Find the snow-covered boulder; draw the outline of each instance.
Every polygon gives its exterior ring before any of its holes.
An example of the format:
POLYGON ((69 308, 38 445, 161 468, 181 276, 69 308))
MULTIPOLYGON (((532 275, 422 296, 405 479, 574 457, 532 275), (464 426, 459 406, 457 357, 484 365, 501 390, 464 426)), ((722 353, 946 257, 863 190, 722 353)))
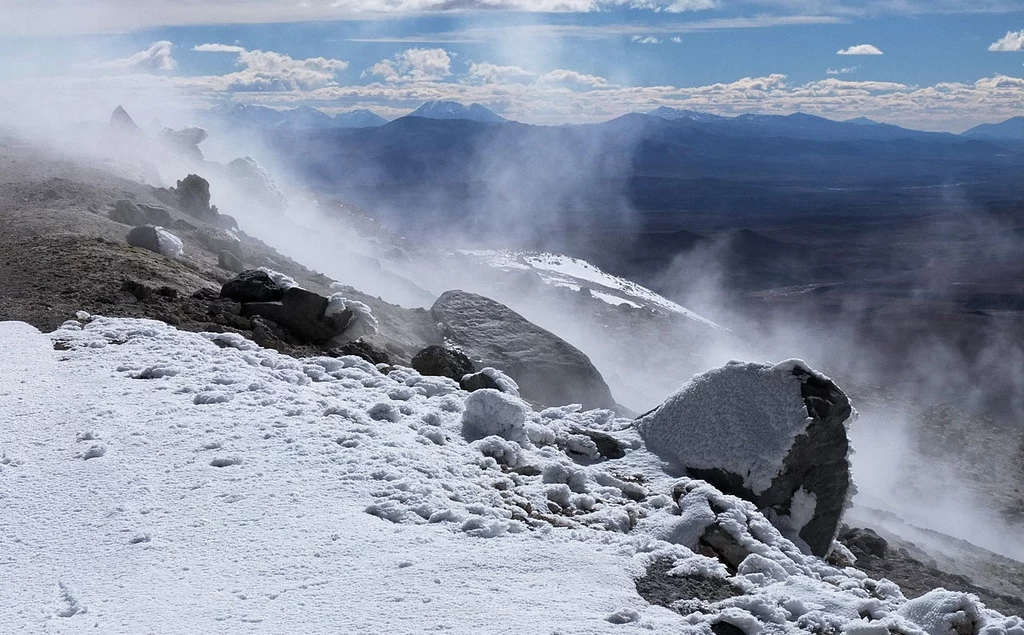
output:
POLYGON ((584 353, 552 333, 530 322, 506 306, 483 296, 458 290, 443 293, 431 308, 431 315, 441 326, 446 337, 482 365, 501 369, 515 380, 523 398, 546 405, 582 404, 587 408, 614 408, 616 404, 604 379, 584 353))
POLYGON ((146 249, 171 258, 179 258, 183 252, 183 243, 179 238, 161 227, 150 225, 143 225, 132 228, 126 236, 126 241, 129 245, 146 249))
POLYGON ((845 394, 828 378, 810 369, 800 360, 790 360, 776 365, 735 362, 694 377, 656 410, 638 420, 637 427, 648 448, 677 469, 704 480, 727 492, 753 502, 792 540, 817 556, 828 555, 853 488, 848 457, 850 449, 846 428, 854 413, 845 394))

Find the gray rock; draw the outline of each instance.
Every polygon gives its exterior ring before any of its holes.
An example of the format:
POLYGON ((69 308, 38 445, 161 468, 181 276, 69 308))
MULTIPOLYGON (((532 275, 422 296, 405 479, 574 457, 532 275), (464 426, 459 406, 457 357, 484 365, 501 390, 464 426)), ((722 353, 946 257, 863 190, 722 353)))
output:
POLYGON ((657 409, 637 421, 638 428, 649 449, 692 477, 705 480, 724 492, 753 502, 786 535, 818 557, 828 556, 851 492, 851 480, 846 422, 853 414, 848 398, 834 382, 793 359, 778 365, 733 363, 697 376, 657 409))
MULTIPOLYGON (((442 376, 450 378, 458 382, 466 375, 475 372, 474 364, 465 354, 454 348, 436 345, 432 345, 421 350, 412 358, 412 367, 422 375, 433 376, 442 376)), ((498 388, 494 385, 486 387, 498 388)))
POLYGON ((244 256, 241 245, 241 241, 236 237, 225 231, 211 229, 205 230, 206 229, 197 231, 196 239, 201 245, 213 253, 217 253, 221 251, 228 251, 241 260, 244 256))
POLYGON ((238 302, 275 302, 282 299, 284 292, 270 277, 267 273, 261 270, 245 270, 223 285, 220 294, 221 298, 229 298, 238 302))
POLYGON ((144 213, 146 219, 145 223, 151 224, 163 227, 167 227, 172 225, 174 221, 168 211, 161 207, 154 206, 143 204, 138 204, 138 209, 144 213))
POLYGON ((441 324, 446 337, 462 348, 478 365, 499 368, 519 384, 523 398, 550 406, 581 402, 587 408, 614 408, 616 404, 604 379, 585 354, 555 335, 535 325, 504 305, 485 297, 462 291, 446 291, 432 306, 431 313, 435 321, 441 324))
POLYGON ((145 225, 150 223, 148 217, 140 208, 130 201, 122 199, 115 202, 114 209, 108 215, 109 218, 117 222, 129 225, 136 226, 145 225))
POLYGON ((218 254, 218 266, 230 272, 237 273, 244 271, 245 267, 244 263, 233 253, 227 250, 221 250, 218 254))

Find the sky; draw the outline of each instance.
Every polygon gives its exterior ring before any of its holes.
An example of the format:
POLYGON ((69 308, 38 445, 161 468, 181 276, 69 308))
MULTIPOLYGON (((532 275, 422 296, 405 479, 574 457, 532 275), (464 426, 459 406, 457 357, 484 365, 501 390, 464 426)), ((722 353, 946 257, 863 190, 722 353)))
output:
POLYGON ((1020 0, 303 0, 33 0, 0 0, 0 101, 0 116, 40 117, 40 112, 87 118, 107 113, 118 103, 156 117, 174 118, 189 109, 236 103, 285 108, 308 105, 331 114, 365 108, 391 119, 405 114, 429 99, 481 103, 509 119, 538 124, 594 122, 665 106, 730 115, 745 113, 787 114, 799 111, 841 120, 861 116, 921 129, 961 131, 979 123, 1000 121, 1024 113, 1024 2, 1020 0))

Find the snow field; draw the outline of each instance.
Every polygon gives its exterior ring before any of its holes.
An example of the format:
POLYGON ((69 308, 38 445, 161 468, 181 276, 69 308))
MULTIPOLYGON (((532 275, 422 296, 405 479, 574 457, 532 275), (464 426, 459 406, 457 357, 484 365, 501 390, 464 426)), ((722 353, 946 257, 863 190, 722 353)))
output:
POLYGON ((967 595, 941 592, 907 604, 896 587, 803 555, 749 504, 720 493, 701 481, 674 478, 644 447, 629 420, 572 405, 535 412, 514 396, 496 391, 461 392, 453 381, 400 368, 385 375, 359 357, 292 359, 232 334, 188 334, 154 321, 80 316, 49 336, 20 323, 0 323, 0 340, 7 354, 0 369, 0 513, 1 631, 6 632, 199 633, 381 633, 619 633, 629 630, 710 635, 710 624, 724 620, 752 635, 764 632, 887 632, 945 634, 969 621, 988 635, 1024 635, 1020 620, 988 611, 967 595), (729 580, 744 593, 728 600, 691 606, 682 614, 644 602, 632 582, 654 559, 672 559, 677 575, 727 576, 721 563, 687 549, 713 523, 752 553, 729 580), (605 460, 587 431, 600 431, 627 451, 622 459, 605 460))

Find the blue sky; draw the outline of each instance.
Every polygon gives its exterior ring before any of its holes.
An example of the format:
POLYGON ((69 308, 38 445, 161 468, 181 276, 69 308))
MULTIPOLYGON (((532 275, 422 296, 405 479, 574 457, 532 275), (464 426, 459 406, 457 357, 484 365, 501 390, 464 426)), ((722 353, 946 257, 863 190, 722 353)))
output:
POLYGON ((595 121, 666 105, 726 114, 809 112, 838 119, 865 116, 919 128, 955 130, 1024 113, 1024 7, 1019 1, 899 0, 321 0, 283 3, 272 0, 208 0, 202 3, 147 0, 86 0, 73 6, 59 0, 0 0, 0 67, 21 92, 36 95, 44 90, 33 83, 60 87, 54 100, 93 104, 104 94, 198 107, 227 102, 261 104, 280 108, 306 104, 332 113, 366 107, 388 117, 399 116, 428 99, 474 100, 514 119, 537 123, 595 121))

